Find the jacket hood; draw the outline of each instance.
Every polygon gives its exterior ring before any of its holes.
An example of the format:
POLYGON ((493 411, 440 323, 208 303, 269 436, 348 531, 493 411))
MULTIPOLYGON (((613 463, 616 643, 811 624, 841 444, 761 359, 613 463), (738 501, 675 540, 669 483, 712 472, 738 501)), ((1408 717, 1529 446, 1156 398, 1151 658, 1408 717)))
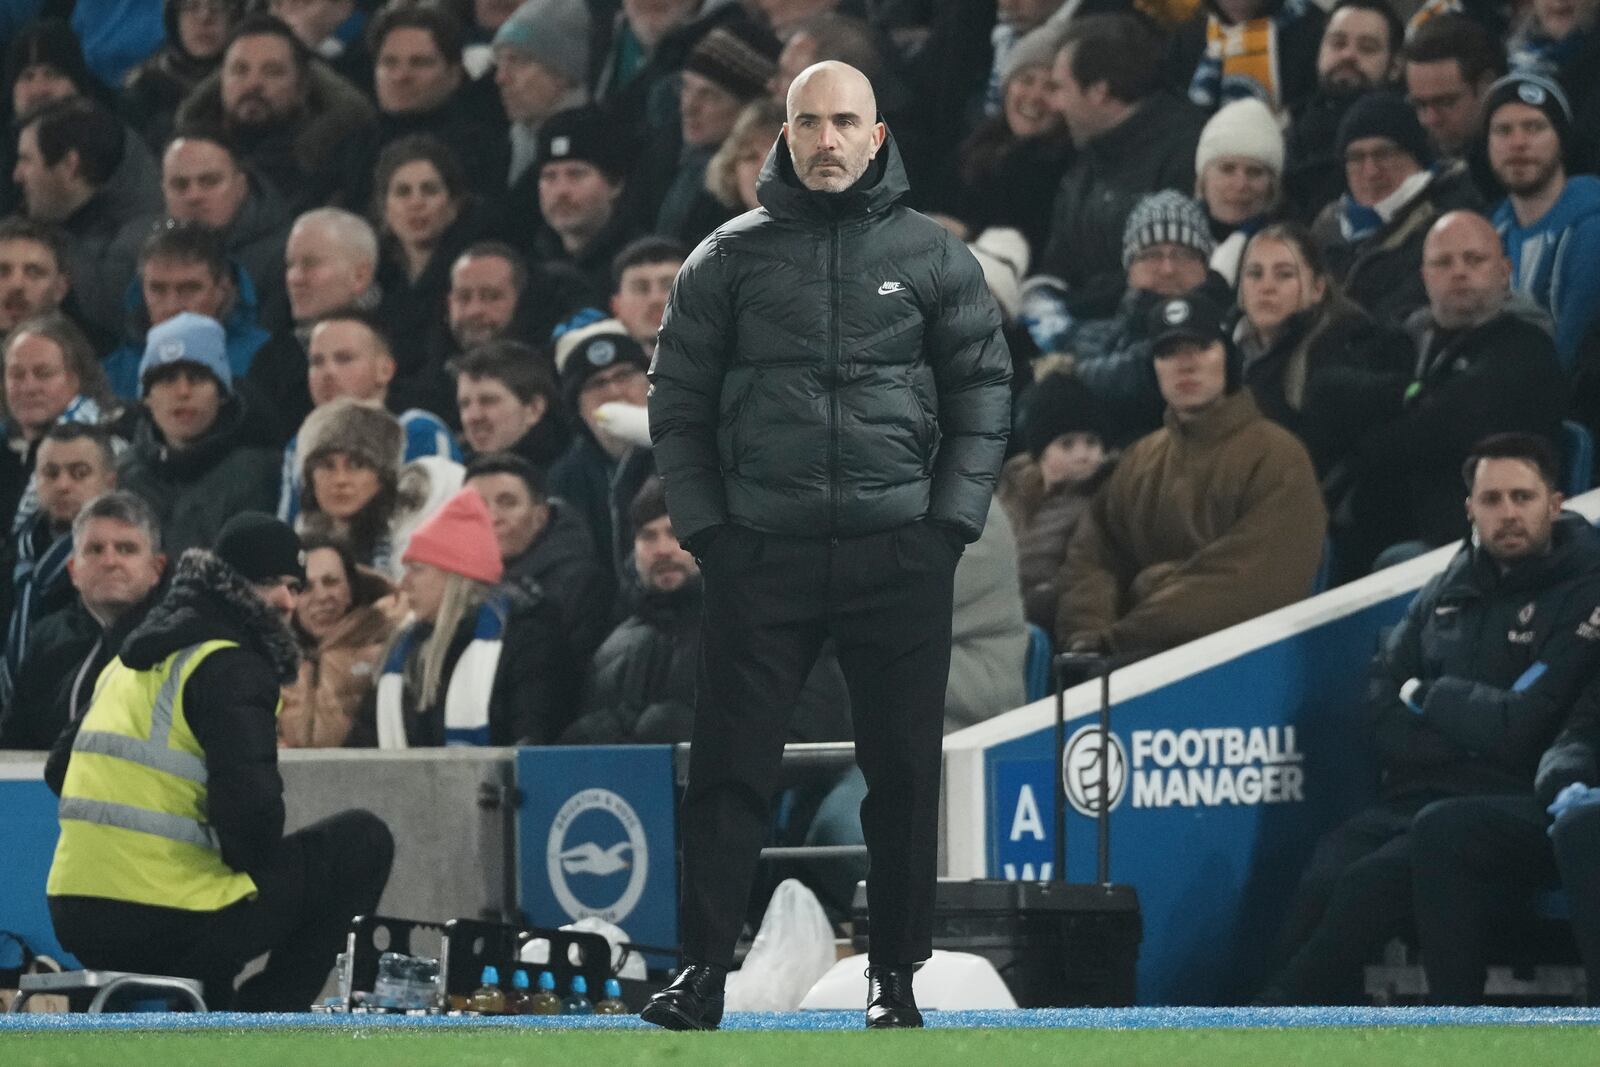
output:
POLYGON ((287 684, 296 678, 300 655, 290 628, 253 590, 242 576, 207 549, 190 549, 181 556, 166 595, 154 606, 128 638, 120 658, 133 670, 148 670, 177 650, 208 640, 227 639, 267 659, 280 682, 287 684))
POLYGON ((806 188, 795 173, 786 142, 780 136, 770 149, 757 180, 757 199, 775 217, 823 223, 867 215, 884 210, 909 192, 909 183, 893 133, 887 127, 884 143, 863 174, 852 186, 840 193, 816 192, 806 188))
POLYGON ((1495 588, 1507 591, 1543 588, 1600 569, 1600 532, 1582 516, 1563 509, 1552 526, 1551 550, 1543 555, 1520 560, 1502 573, 1499 564, 1470 537, 1460 553, 1453 559, 1441 588, 1441 596, 1457 598, 1475 597, 1495 588))

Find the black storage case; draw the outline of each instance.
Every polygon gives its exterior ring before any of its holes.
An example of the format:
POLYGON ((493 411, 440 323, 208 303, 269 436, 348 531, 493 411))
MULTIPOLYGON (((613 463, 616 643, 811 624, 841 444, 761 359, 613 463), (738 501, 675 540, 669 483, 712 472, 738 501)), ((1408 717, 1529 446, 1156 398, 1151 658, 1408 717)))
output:
MULTIPOLYGON (((993 964, 1020 1007, 1130 1006, 1136 1001, 1136 971, 1143 924, 1135 887, 1110 883, 1109 821, 1103 787, 1097 821, 1097 882, 1071 883, 1065 881, 939 880, 936 896, 932 945, 939 950, 970 952, 993 964)), ((1115 663, 1107 657, 1064 653, 1053 660, 1056 701, 1055 787, 1056 872, 1065 873, 1065 795, 1060 770, 1064 745, 1064 693, 1072 675, 1101 678, 1100 729, 1109 737, 1109 678, 1115 663)), ((859 883, 853 899, 854 946, 859 953, 867 951, 869 924, 864 883, 859 883)))
MULTIPOLYGON (((940 880, 937 887, 933 939, 935 949, 973 953, 991 962, 1020 1007, 1127 1007, 1135 1002, 1138 951, 1143 935, 1137 896, 1131 886, 995 880, 940 880)), ((868 930, 864 884, 858 884, 853 904, 855 948, 865 953, 868 930)))

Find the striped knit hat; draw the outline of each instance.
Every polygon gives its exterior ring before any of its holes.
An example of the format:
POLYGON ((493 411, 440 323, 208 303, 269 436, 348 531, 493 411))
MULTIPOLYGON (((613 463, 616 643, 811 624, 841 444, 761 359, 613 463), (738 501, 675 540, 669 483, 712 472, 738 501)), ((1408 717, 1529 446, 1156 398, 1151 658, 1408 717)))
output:
POLYGON ((711 30, 694 46, 684 65, 685 70, 701 75, 746 103, 766 94, 768 81, 776 74, 780 43, 763 28, 749 23, 735 21, 711 30))
POLYGON ((1123 240, 1123 266, 1129 267, 1139 253, 1154 245, 1168 243, 1182 245, 1196 250, 1203 259, 1209 261, 1215 247, 1204 211, 1194 200, 1173 190, 1164 190, 1144 197, 1135 205, 1126 222, 1123 240))

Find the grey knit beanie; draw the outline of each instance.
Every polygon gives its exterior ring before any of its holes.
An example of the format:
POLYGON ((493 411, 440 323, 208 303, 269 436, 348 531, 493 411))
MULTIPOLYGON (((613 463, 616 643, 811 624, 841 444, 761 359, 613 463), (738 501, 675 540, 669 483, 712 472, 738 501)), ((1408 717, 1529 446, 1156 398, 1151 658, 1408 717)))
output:
POLYGON ((1125 225, 1123 241, 1123 266, 1128 267, 1140 252, 1156 244, 1171 243, 1193 248, 1207 262, 1216 247, 1204 212, 1196 201, 1173 190, 1164 190, 1141 198, 1131 212, 1125 225))
POLYGON ((589 77, 591 24, 589 11, 584 0, 525 0, 496 32, 492 42, 495 48, 509 48, 525 54, 536 62, 563 77, 574 86, 586 86, 589 77))

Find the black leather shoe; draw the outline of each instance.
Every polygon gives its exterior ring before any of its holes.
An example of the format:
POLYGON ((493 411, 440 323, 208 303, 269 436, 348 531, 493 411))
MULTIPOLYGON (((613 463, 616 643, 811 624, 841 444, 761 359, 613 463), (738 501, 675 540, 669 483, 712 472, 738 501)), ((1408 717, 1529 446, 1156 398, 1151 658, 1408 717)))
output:
POLYGON ((720 1023, 724 1007, 724 986, 727 970, 719 966, 691 963, 685 966, 668 986, 652 996, 640 1015, 644 1021, 675 1031, 716 1029, 720 1023))
POLYGON ((867 1028, 919 1028, 923 1026, 923 1018, 915 1003, 913 992, 913 966, 907 965, 902 967, 880 966, 869 966, 865 973, 869 981, 866 1022, 867 1028))

